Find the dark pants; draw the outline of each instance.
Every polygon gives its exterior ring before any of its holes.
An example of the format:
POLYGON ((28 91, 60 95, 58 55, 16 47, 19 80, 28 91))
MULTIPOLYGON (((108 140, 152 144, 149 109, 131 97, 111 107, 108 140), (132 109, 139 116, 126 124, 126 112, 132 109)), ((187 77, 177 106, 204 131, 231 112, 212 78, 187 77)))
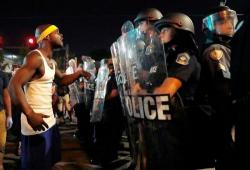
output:
POLYGON ((118 154, 118 151, 120 144, 122 133, 125 127, 125 120, 123 116, 121 111, 112 111, 114 112, 109 112, 103 113, 106 115, 101 122, 95 124, 94 127, 94 144, 95 158, 103 164, 106 164, 113 160, 117 158, 118 154))
POLYGON ((237 113, 236 132, 236 150, 237 166, 236 164, 237 170, 243 170, 250 169, 250 114, 249 105, 244 105, 246 104, 237 106, 237 113))
POLYGON ((215 166, 216 170, 230 170, 234 169, 234 154, 235 150, 233 140, 232 142, 231 130, 233 126, 233 114, 231 106, 225 99, 221 98, 214 104, 212 109, 210 105, 200 105, 198 111, 196 108, 192 113, 190 110, 189 115, 191 132, 190 155, 192 166, 196 169, 208 168, 215 166))
POLYGON ((224 102, 222 101, 216 105, 218 106, 213 107, 215 108, 216 112, 212 118, 213 118, 213 124, 214 140, 213 144, 214 148, 216 162, 215 166, 217 170, 233 170, 234 168, 234 162, 235 162, 234 158, 234 154, 235 146, 233 140, 232 142, 231 130, 233 126, 233 121, 234 123, 233 116, 232 105, 228 102, 224 102))
POLYGON ((12 109, 13 125, 11 129, 11 133, 16 136, 18 141, 21 141, 21 124, 20 120, 21 116, 21 109, 17 106, 12 105, 12 109))
POLYGON ((29 136, 22 135, 22 141, 21 150, 22 148, 21 164, 22 170, 51 170, 51 169, 55 163, 59 161, 61 159, 60 148, 60 135, 57 126, 54 126, 50 128, 50 129, 43 133, 37 135, 33 135, 29 136))
POLYGON ((77 126, 78 132, 77 130, 76 134, 79 140, 88 146, 91 142, 92 138, 92 130, 90 122, 90 110, 89 110, 86 108, 84 103, 79 103, 81 104, 76 104, 75 107, 74 107, 77 119, 77 126))

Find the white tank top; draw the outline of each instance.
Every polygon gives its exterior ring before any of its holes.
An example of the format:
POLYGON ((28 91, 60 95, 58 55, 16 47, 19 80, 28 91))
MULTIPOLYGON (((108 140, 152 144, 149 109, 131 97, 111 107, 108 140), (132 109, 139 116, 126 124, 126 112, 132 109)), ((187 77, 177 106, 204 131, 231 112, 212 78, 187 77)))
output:
POLYGON ((24 87, 25 96, 28 103, 34 111, 36 113, 41 113, 50 116, 49 118, 44 118, 44 121, 48 124, 49 128, 44 131, 34 131, 30 125, 28 123, 26 115, 23 112, 21 115, 21 131, 23 135, 33 135, 42 133, 46 131, 50 128, 55 125, 56 121, 56 120, 53 113, 52 104, 52 83, 54 79, 55 71, 55 66, 53 62, 53 68, 51 69, 48 65, 45 58, 42 53, 38 50, 33 50, 39 53, 42 59, 44 66, 45 71, 43 76, 41 78, 28 82, 24 87))

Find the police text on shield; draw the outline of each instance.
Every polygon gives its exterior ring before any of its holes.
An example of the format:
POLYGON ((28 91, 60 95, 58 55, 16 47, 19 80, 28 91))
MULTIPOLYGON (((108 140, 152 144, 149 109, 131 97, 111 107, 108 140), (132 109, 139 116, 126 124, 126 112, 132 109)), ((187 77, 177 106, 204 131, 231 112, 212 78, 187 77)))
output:
POLYGON ((171 116, 169 112, 170 106, 170 100, 169 102, 170 96, 166 94, 167 95, 140 95, 136 96, 130 95, 125 96, 126 104, 128 111, 129 116, 136 118, 151 120, 171 120, 171 116))

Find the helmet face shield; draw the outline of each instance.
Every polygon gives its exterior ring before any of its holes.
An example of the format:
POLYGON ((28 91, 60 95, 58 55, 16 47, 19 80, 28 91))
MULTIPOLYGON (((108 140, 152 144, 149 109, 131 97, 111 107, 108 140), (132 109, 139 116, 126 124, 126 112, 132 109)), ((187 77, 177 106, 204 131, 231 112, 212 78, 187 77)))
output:
POLYGON ((215 25, 218 23, 222 24, 226 21, 231 21, 233 28, 235 28, 238 21, 237 15, 235 11, 233 10, 223 10, 210 15, 203 19, 203 30, 209 30, 211 32, 215 32, 216 30, 215 25))

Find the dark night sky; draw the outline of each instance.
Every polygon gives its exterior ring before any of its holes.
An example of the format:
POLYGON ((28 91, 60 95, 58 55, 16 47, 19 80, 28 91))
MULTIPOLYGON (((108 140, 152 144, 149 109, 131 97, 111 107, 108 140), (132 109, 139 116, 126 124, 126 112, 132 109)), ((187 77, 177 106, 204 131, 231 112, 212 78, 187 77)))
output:
MULTIPOLYGON (((200 1, 194 0, 125 0, 121 1, 117 0, 103 0, 92 0, 88 1, 74 0, 58 1, 54 0, 18 1, 17 2, 13 1, 1 2, 0 19, 0 34, 4 36, 6 44, 10 46, 17 45, 21 45, 27 35, 32 35, 37 25, 41 24, 50 23, 58 25, 64 36, 64 42, 69 45, 72 52, 78 55, 86 54, 87 55, 92 51, 98 49, 105 49, 109 50, 110 45, 117 39, 120 33, 120 28, 123 22, 127 20, 133 20, 140 10, 149 7, 154 7, 159 9, 163 13, 176 11, 183 12, 191 16, 193 20, 198 33, 200 29, 202 16, 204 15, 209 8, 218 5, 218 0, 202 0, 200 1)), ((249 0, 228 0, 227 5, 239 13, 244 13, 249 0)))

